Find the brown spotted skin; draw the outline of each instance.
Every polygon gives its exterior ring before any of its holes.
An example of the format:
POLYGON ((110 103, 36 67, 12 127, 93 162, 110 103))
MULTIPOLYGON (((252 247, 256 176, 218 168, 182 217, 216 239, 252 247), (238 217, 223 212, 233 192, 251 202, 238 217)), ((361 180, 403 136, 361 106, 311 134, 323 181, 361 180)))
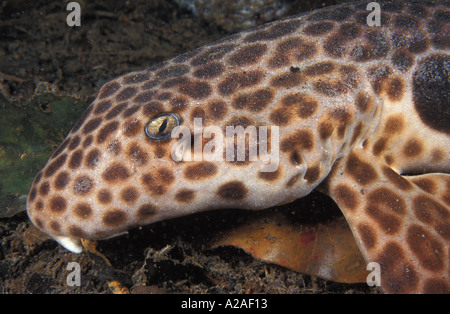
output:
POLYGON ((318 186, 336 201, 345 215, 366 259, 380 263, 383 289, 387 292, 449 292, 450 188, 449 50, 450 12, 448 1, 381 2, 381 27, 366 26, 367 1, 318 10, 245 31, 146 69, 121 76, 103 86, 95 100, 37 176, 31 188, 27 205, 29 217, 36 226, 70 249, 77 251, 79 238, 103 239, 120 234, 133 227, 204 210, 219 208, 261 209, 288 202, 305 195, 318 186), (181 117, 183 125, 193 130, 195 118, 203 118, 203 127, 216 124, 224 131, 226 126, 280 126, 280 164, 275 172, 261 172, 263 161, 173 161, 170 151, 177 139, 153 141, 144 134, 144 125, 160 113, 176 113, 181 117))

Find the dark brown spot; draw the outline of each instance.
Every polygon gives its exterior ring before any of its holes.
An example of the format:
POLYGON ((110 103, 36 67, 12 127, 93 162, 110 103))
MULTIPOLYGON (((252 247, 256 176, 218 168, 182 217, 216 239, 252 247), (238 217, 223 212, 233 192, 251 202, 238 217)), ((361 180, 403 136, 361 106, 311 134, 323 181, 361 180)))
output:
POLYGON ((445 264, 448 262, 447 252, 447 248, 444 248, 443 244, 435 238, 435 236, 429 232, 424 228, 418 225, 414 224, 408 228, 407 233, 407 243, 410 249, 418 259, 422 267, 423 267, 434 272, 437 272, 443 269, 445 264))
POLYGON ((89 219, 92 215, 92 209, 90 205, 86 203, 79 203, 75 206, 74 211, 75 215, 79 218, 82 219, 89 219))
POLYGON ((44 205, 42 201, 40 200, 39 199, 36 203, 36 208, 35 206, 36 211, 42 211, 44 207, 44 205))
POLYGON ((110 183, 115 183, 118 181, 120 181, 128 179, 130 175, 128 169, 120 163, 116 162, 109 166, 102 174, 102 178, 110 183))
POLYGON ((217 100, 210 103, 209 104, 207 108, 208 116, 215 120, 222 120, 226 114, 227 112, 227 108, 226 103, 220 100, 217 100))
POLYGON ((137 89, 133 87, 128 87, 124 89, 117 95, 116 99, 119 103, 120 102, 127 100, 135 95, 137 91, 137 89))
POLYGON ((406 255, 405 252, 400 243, 396 242, 388 242, 383 248, 376 261, 380 264, 381 272, 388 274, 385 278, 383 285, 384 290, 389 293, 410 293, 416 291, 416 288, 419 282, 416 269, 410 264, 409 259, 406 255))
POLYGON ((168 92, 162 92, 158 95, 157 100, 161 100, 164 101, 168 100, 172 97, 172 93, 168 92))
POLYGON ((202 123, 207 123, 207 118, 206 113, 204 109, 200 107, 195 107, 192 111, 191 115, 191 119, 194 124, 194 119, 202 119, 202 123))
POLYGON ((77 238, 86 238, 86 234, 84 230, 82 228, 72 225, 74 226, 70 226, 68 229, 70 235, 77 238))
POLYGON ((279 126, 283 126, 288 124, 291 118, 291 114, 287 109, 281 108, 277 108, 270 113, 269 118, 272 123, 279 126))
POLYGON ((307 75, 308 76, 314 76, 323 75, 329 73, 333 71, 335 67, 333 63, 329 62, 319 62, 307 67, 303 70, 303 74, 307 75))
POLYGON ((404 128, 404 123, 405 125, 404 118, 400 115, 396 116, 392 116, 388 117, 384 128, 384 133, 387 135, 391 135, 401 133, 404 128))
POLYGON ((292 176, 286 184, 287 187, 290 188, 294 186, 299 180, 301 176, 300 174, 295 174, 297 175, 292 176))
POLYGON ((60 224, 56 221, 51 221, 50 223, 50 227, 53 231, 58 232, 60 232, 61 228, 60 224))
POLYGON ((44 182, 40 185, 39 190, 39 195, 41 196, 45 196, 49 193, 50 189, 50 186, 48 182, 44 182))
POLYGON ((68 145, 68 150, 71 151, 75 149, 79 146, 80 142, 81 141, 79 136, 78 135, 74 137, 71 141, 69 147, 68 145))
POLYGON ((225 127, 229 127, 228 126, 235 128, 239 126, 242 126, 244 129, 252 125, 252 120, 249 118, 245 116, 233 116, 225 125, 225 127))
POLYGON ((190 165, 185 168, 184 171, 184 177, 189 180, 193 181, 202 180, 206 178, 208 178, 217 174, 217 165, 211 162, 201 162, 194 165, 190 165))
POLYGON ((128 204, 134 204, 137 200, 139 197, 139 193, 137 189, 133 187, 128 187, 124 189, 123 189, 120 194, 120 197, 122 201, 128 204))
POLYGON ((432 55, 421 62, 413 76, 413 99, 415 108, 423 123, 432 129, 448 134, 450 133, 449 113, 449 95, 450 85, 449 74, 450 70, 449 65, 449 57, 445 55, 432 55))
POLYGON ((407 180, 390 168, 385 166, 384 166, 382 170, 385 176, 393 185, 399 189, 406 191, 410 190, 412 188, 412 184, 407 180))
POLYGON ((128 137, 136 136, 142 129, 140 121, 137 119, 132 119, 130 120, 124 124, 123 129, 123 134, 128 137))
POLYGON ((325 140, 331 136, 334 130, 332 123, 325 121, 326 122, 321 122, 319 125, 319 135, 322 140, 325 140))
POLYGON ((436 148, 432 150, 431 155, 431 162, 435 163, 439 163, 443 161, 445 158, 446 154, 443 150, 436 148))
POLYGON ((159 100, 165 101, 170 99, 172 97, 172 93, 170 92, 161 92, 156 99, 159 100))
POLYGON ((374 248, 377 242, 377 234, 373 227, 367 224, 361 223, 357 225, 357 231, 366 249, 370 250, 370 249, 374 248))
POLYGON ((29 202, 33 202, 35 199, 37 195, 37 191, 36 188, 33 187, 30 192, 29 195, 29 199, 28 197, 29 202))
POLYGON ((406 212, 406 203, 403 198, 394 192, 386 188, 382 187, 375 190, 369 193, 368 198, 369 202, 365 212, 376 221, 381 228, 381 230, 387 234, 395 234, 401 230, 402 226, 400 216, 403 216, 406 212))
POLYGON ((146 116, 153 116, 163 111, 163 107, 161 104, 161 103, 154 101, 155 102, 151 102, 143 106, 143 114, 146 116))
POLYGON ((157 208, 154 206, 150 204, 145 204, 140 207, 137 212, 137 217, 142 220, 145 220, 150 218, 154 216, 157 212, 157 208))
POLYGON ((316 80, 313 84, 315 91, 316 91, 326 96, 333 97, 347 93, 355 88, 359 86, 359 76, 358 72, 356 68, 352 66, 341 66, 338 77, 328 76, 319 80, 316 80))
POLYGON ((248 191, 246 187, 242 182, 238 181, 231 181, 222 185, 221 185, 217 191, 217 195, 221 198, 227 200, 240 200, 244 199, 247 195, 248 191))
POLYGON ((81 164, 83 157, 83 151, 85 150, 79 149, 72 154, 68 164, 69 168, 73 170, 78 168, 81 164))
POLYGON ((93 137, 94 136, 90 135, 83 141, 83 148, 87 148, 88 147, 92 144, 93 141, 93 137))
POLYGON ((117 121, 112 121, 103 127, 98 133, 97 139, 97 143, 101 144, 107 140, 110 135, 117 131, 119 124, 119 122, 117 121))
POLYGON ((150 80, 152 81, 148 81, 142 85, 142 89, 146 90, 151 89, 155 87, 159 84, 159 81, 157 80, 150 80))
POLYGON ((192 98, 197 100, 205 98, 211 94, 211 88, 209 84, 204 82, 190 82, 189 84, 185 84, 180 86, 179 88, 179 92, 186 95, 190 96, 192 98))
POLYGON ((435 181, 425 178, 417 178, 413 179, 413 181, 418 187, 425 191, 429 193, 435 193, 437 188, 435 181))
POLYGON ((63 166, 67 158, 67 154, 63 154, 56 159, 49 165, 47 167, 44 172, 44 177, 49 177, 51 176, 63 166))
POLYGON ((129 145, 128 150, 128 155, 131 159, 132 162, 137 166, 143 166, 147 164, 148 160, 148 153, 144 150, 137 143, 133 143, 129 145))
POLYGON ((355 102, 356 105, 359 110, 364 113, 370 112, 374 107, 374 100, 368 93, 364 92, 360 92, 356 97, 355 102))
POLYGON ((36 217, 34 221, 38 228, 43 229, 44 229, 44 224, 41 219, 37 218, 36 217))
POLYGON ((230 65, 238 67, 247 66, 258 62, 267 50, 267 46, 263 44, 257 43, 240 48, 237 52, 230 56, 229 61, 230 65))
POLYGON ((312 24, 306 27, 304 30, 305 33, 312 36, 318 36, 323 35, 330 32, 333 28, 333 24, 329 22, 317 22, 319 23, 312 24))
POLYGON ((366 185, 373 182, 378 179, 378 175, 375 169, 369 164, 358 158, 355 154, 351 153, 348 158, 346 165, 346 170, 354 180, 358 183, 362 185, 366 185))
POLYGON ((94 114, 102 114, 106 112, 112 106, 112 102, 109 100, 104 100, 106 101, 102 101, 97 104, 94 111, 94 114))
POLYGON ((423 293, 426 294, 449 294, 450 290, 449 282, 445 280, 447 279, 437 278, 429 278, 428 280, 427 278, 423 286, 423 293))
POLYGON ((173 173, 168 169, 164 168, 161 168, 155 171, 147 173, 142 176, 141 180, 144 185, 149 191, 152 195, 159 196, 166 194, 168 189, 175 181, 175 177, 173 173))
POLYGON ((77 177, 74 182, 73 189, 74 193, 78 195, 86 195, 90 193, 94 184, 94 181, 89 177, 85 175, 84 175, 77 177))
POLYGON ((376 156, 380 155, 386 148, 387 144, 387 138, 383 137, 381 138, 379 138, 374 144, 372 150, 373 154, 376 156))
POLYGON ((272 101, 273 97, 273 92, 269 89, 263 89, 252 93, 247 94, 243 94, 239 96, 234 100, 233 105, 234 108, 239 109, 249 110, 255 112, 261 111, 272 101))
POLYGON ((159 146, 158 146, 156 147, 155 147, 153 152, 155 157, 159 159, 164 158, 164 156, 165 156, 167 152, 163 147, 159 146))
POLYGON ((141 107, 141 105, 135 105, 127 109, 122 113, 122 117, 127 118, 131 116, 138 111, 141 107))
POLYGON ((117 105, 110 110, 106 116, 106 119, 110 120, 116 117, 124 110, 128 107, 128 103, 122 103, 117 105))
MULTIPOLYGON (((422 194, 414 198, 413 203, 413 209, 416 216, 420 221, 426 224, 433 225, 437 225, 438 223, 447 221, 450 215, 444 206, 443 206, 431 198, 427 196, 422 194)), ((441 235, 447 238, 450 237, 450 233, 445 235, 441 235)))
POLYGON ((223 81, 219 83, 218 88, 220 94, 227 96, 233 94, 236 90, 248 87, 253 86, 261 82, 261 81, 264 76, 263 72, 259 71, 251 71, 245 72, 234 73, 226 77, 223 81))
POLYGON ((85 134, 88 134, 94 131, 99 126, 102 121, 102 118, 95 118, 86 123, 86 124, 84 127, 82 132, 85 134))
POLYGON ((398 15, 394 22, 397 27, 408 29, 408 30, 415 29, 418 27, 418 23, 416 19, 410 16, 404 15, 398 15))
POLYGON ((219 75, 224 71, 223 66, 219 63, 210 63, 198 69, 193 73, 194 77, 196 77, 202 79, 210 79, 215 77, 219 75))
POLYGON ((399 78, 392 78, 388 84, 386 91, 387 91, 387 95, 390 100, 396 101, 400 100, 403 96, 404 88, 403 80, 399 78))
POLYGON ((408 52, 404 51, 397 51, 392 57, 392 62, 399 70, 404 71, 408 70, 413 64, 414 63, 414 59, 408 52))
POLYGON ((312 167, 308 167, 304 179, 309 182, 308 183, 312 184, 313 183, 319 179, 320 171, 320 167, 316 166, 310 166, 312 167))
POLYGON ((278 45, 275 52, 269 60, 268 65, 274 68, 278 68, 302 61, 312 57, 315 54, 316 50, 315 46, 304 41, 300 38, 289 38, 278 45))
POLYGON ((64 171, 61 171, 56 177, 54 183, 54 187, 58 190, 64 189, 68 183, 69 181, 69 176, 68 172, 64 171))
POLYGON ((333 196, 337 203, 341 206, 346 207, 344 208, 350 210, 353 212, 357 209, 359 205, 358 194, 354 189, 347 185, 341 184, 337 186, 336 187, 333 192, 333 196))
POLYGON ((313 115, 316 111, 318 106, 318 102, 311 96, 307 95, 295 94, 285 96, 282 100, 282 105, 289 107, 294 107, 297 112, 297 114, 300 118, 304 119, 308 118, 313 115))
POLYGON ((144 104, 150 102, 154 97, 156 93, 156 91, 150 90, 152 91, 147 91, 143 93, 137 95, 133 100, 135 102, 140 104, 144 104))
POLYGON ((415 157, 419 155, 423 152, 423 147, 421 143, 418 139, 413 138, 408 141, 403 148, 403 155, 407 157, 415 157))
POLYGON ((85 159, 85 165, 90 168, 93 169, 97 166, 100 161, 101 157, 101 151, 96 148, 94 148, 88 153, 85 159))
POLYGON ((303 83, 304 79, 299 72, 293 72, 289 71, 289 72, 279 75, 273 79, 272 80, 271 85, 274 87, 278 87, 291 88, 299 85, 303 83))
POLYGON ((425 51, 429 48, 429 43, 425 35, 418 33, 419 34, 415 34, 408 46, 408 49, 411 53, 416 54, 421 53, 425 51))
POLYGON ((289 157, 289 161, 294 165, 300 165, 302 162, 303 161, 301 156, 297 150, 293 150, 295 151, 292 151, 289 157))
POLYGON ((261 170, 258 174, 258 177, 263 180, 269 182, 274 182, 281 178, 282 174, 281 166, 279 166, 276 171, 265 172, 261 172, 261 170))
POLYGON ((114 141, 109 142, 107 148, 107 152, 113 156, 118 156, 121 150, 121 145, 119 141, 116 140, 112 140, 114 141))
POLYGON ((186 109, 189 103, 186 99, 176 97, 178 98, 175 98, 170 101, 171 109, 178 112, 182 111, 186 109))
POLYGON ((42 179, 42 175, 43 175, 42 171, 39 171, 39 172, 36 176, 34 180, 33 184, 37 185, 40 181, 42 179))
POLYGON ((161 87, 163 88, 170 89, 176 86, 189 83, 189 79, 185 77, 179 77, 177 78, 171 79, 164 82, 161 87))
POLYGON ((102 219, 104 224, 108 226, 114 227, 117 226, 122 225, 126 222, 127 218, 127 214, 123 211, 119 209, 114 209, 108 211, 104 214, 102 219))
POLYGON ((367 32, 363 41, 359 45, 355 45, 352 49, 350 53, 351 58, 356 61, 363 62, 375 59, 379 59, 386 56, 390 48, 390 43, 382 32, 374 31, 367 32))
POLYGON ((120 84, 117 82, 113 81, 108 83, 101 88, 99 96, 99 99, 101 99, 112 96, 114 94, 120 89, 120 84))
POLYGON ((306 130, 299 130, 283 139, 281 143, 281 151, 285 152, 292 151, 298 149, 311 150, 314 146, 313 134, 310 131, 306 130))
POLYGON ((176 193, 175 198, 178 202, 185 203, 189 203, 193 201, 195 197, 195 191, 188 189, 182 189, 176 193))
POLYGON ((66 209, 67 205, 67 202, 65 198, 59 196, 55 196, 50 200, 49 205, 50 209, 54 212, 58 213, 62 212, 66 209))
POLYGON ((112 200, 112 196, 109 190, 104 189, 99 191, 97 197, 100 203, 103 204, 109 204, 112 200))

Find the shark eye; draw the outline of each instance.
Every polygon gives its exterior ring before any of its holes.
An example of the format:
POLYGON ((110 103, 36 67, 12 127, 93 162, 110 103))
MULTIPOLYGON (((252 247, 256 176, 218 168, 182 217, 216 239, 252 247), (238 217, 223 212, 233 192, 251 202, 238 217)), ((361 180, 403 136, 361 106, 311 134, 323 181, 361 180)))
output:
POLYGON ((156 140, 161 140, 166 139, 171 137, 172 131, 180 125, 181 119, 179 115, 174 113, 165 113, 156 116, 147 123, 145 127, 145 132, 147 136, 151 139, 156 140))

